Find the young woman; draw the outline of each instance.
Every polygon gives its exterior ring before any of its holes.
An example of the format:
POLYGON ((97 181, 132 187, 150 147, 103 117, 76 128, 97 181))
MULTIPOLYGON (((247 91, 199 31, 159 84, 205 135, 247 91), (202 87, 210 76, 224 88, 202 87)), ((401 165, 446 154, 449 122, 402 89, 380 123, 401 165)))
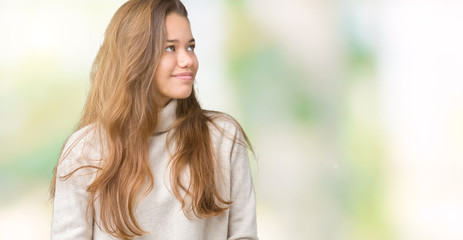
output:
POLYGON ((257 239, 254 191, 248 161, 249 142, 240 125, 231 117, 225 114, 201 109, 194 94, 194 82, 199 63, 194 53, 195 41, 191 32, 186 9, 179 0, 130 0, 117 11, 106 30, 104 41, 94 62, 91 77, 91 89, 78 128, 70 137, 64 147, 56 167, 51 189, 54 205, 51 239, 161 239, 215 240, 224 239, 257 239))

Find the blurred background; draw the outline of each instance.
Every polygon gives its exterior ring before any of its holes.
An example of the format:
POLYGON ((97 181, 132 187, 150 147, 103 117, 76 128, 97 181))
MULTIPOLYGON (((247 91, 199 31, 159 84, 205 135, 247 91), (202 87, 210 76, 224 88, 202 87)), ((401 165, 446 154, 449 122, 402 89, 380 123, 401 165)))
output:
MULTIPOLYGON (((255 147, 257 156, 251 163, 257 195, 258 231, 262 240, 299 239, 344 240, 412 240, 463 239, 463 14, 463 1, 426 1, 298 0, 183 0, 189 12, 200 65, 196 86, 203 108, 224 111, 236 117, 243 125, 255 147)), ((57 0, 0 0, 0 239, 49 239, 52 209, 47 193, 53 170, 63 143, 76 126, 89 86, 89 71, 111 17, 123 1, 57 0)))

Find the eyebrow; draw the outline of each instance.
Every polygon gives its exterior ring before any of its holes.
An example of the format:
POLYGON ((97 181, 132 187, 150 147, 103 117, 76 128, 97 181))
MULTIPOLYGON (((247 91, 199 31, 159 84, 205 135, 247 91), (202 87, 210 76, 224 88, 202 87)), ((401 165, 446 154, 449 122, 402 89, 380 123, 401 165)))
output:
MULTIPOLYGON (((177 43, 180 41, 177 39, 173 39, 171 40, 166 40, 166 42, 171 43, 177 43)), ((188 43, 195 42, 195 39, 193 38, 189 40, 188 43)))

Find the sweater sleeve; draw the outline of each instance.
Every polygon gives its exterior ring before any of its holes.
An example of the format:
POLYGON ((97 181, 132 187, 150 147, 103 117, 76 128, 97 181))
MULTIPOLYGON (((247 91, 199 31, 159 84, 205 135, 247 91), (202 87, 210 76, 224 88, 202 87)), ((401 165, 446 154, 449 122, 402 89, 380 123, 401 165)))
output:
POLYGON ((230 181, 231 187, 231 197, 232 203, 229 210, 228 240, 233 240, 242 239, 253 240, 258 239, 257 235, 256 214, 256 203, 253 183, 252 180, 250 170, 247 147, 241 144, 245 142, 244 138, 238 130, 236 130, 235 139, 231 156, 231 177, 230 181))
POLYGON ((85 138, 77 137, 78 134, 76 133, 71 136, 63 150, 62 156, 56 170, 56 178, 51 235, 51 239, 68 240, 86 240, 92 238, 93 228, 93 219, 90 210, 87 215, 87 207, 89 194, 87 188, 94 178, 95 169, 87 167, 79 169, 68 178, 62 177, 79 167, 83 166, 90 165, 90 161, 84 152, 85 138))

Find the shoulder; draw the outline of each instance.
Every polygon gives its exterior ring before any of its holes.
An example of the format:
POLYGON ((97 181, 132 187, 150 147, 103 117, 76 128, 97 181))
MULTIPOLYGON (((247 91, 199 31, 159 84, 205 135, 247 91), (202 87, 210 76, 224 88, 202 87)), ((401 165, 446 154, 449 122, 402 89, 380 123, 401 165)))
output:
POLYGON ((63 148, 60 157, 58 165, 58 171, 62 174, 66 174, 80 167, 85 166, 98 166, 104 152, 103 150, 104 148, 103 134, 97 126, 96 124, 90 124, 79 129, 70 135, 63 148))
POLYGON ((214 145, 218 148, 231 152, 237 151, 238 149, 242 149, 247 152, 246 148, 252 151, 252 147, 250 143, 246 134, 241 125, 235 118, 228 114, 222 112, 212 111, 206 111, 205 115, 209 118, 210 122, 209 126, 211 138, 214 145))
POLYGON ((85 126, 74 131, 68 138, 66 142, 66 146, 70 145, 74 143, 81 143, 87 141, 88 141, 93 137, 94 137, 96 130, 96 124, 91 124, 86 126, 85 126))
POLYGON ((64 145, 63 152, 66 150, 82 150, 88 148, 93 148, 100 147, 101 142, 103 134, 99 127, 95 124, 91 124, 78 129, 72 133, 66 142, 65 147, 64 145))
POLYGON ((243 129, 239 123, 235 118, 230 115, 226 113, 215 111, 205 111, 205 115, 210 119, 210 127, 213 132, 220 132, 223 134, 230 135, 233 137, 239 137, 240 133, 244 133, 243 129))

